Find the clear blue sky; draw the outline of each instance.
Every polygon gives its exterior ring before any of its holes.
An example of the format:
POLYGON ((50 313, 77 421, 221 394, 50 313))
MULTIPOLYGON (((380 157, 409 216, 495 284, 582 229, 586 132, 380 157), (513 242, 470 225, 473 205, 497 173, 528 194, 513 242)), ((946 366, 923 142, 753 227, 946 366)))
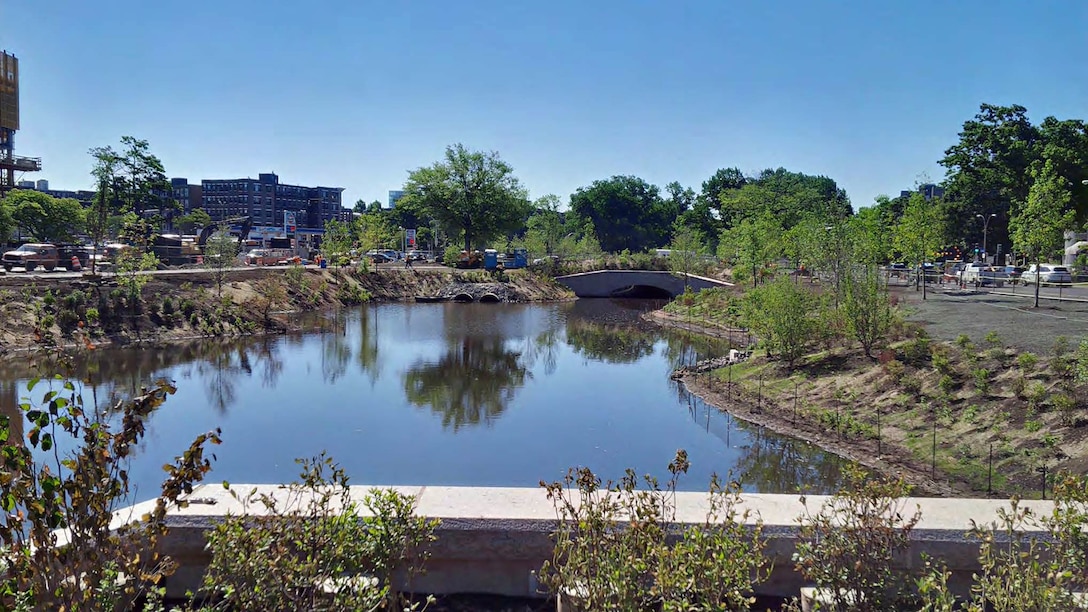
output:
POLYGON ((749 174, 769 166, 830 176, 846 189, 855 206, 868 205, 876 195, 908 188, 923 176, 944 177, 937 161, 981 102, 1025 105, 1032 119, 1088 117, 1088 2, 1080 0, 681 1, 614 1, 418 0, 413 2, 204 0, 159 3, 142 0, 0 0, 0 44, 21 60, 22 128, 16 137, 17 153, 42 157, 45 171, 25 178, 48 178, 53 189, 90 188, 88 148, 131 135, 149 140, 171 176, 231 179, 275 170, 285 183, 345 186, 345 201, 381 199, 402 184, 409 170, 439 160, 446 145, 459 141, 472 149, 497 150, 535 197, 551 192, 567 199, 576 188, 615 174, 634 174, 661 186, 674 179, 695 189, 719 167, 737 166, 749 174))

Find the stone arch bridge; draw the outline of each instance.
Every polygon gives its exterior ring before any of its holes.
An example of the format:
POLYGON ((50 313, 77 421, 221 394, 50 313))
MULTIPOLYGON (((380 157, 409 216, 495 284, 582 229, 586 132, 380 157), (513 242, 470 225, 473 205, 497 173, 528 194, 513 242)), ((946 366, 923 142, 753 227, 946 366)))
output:
MULTIPOLYGON (((685 291, 685 278, 666 271, 624 270, 602 270, 556 277, 557 281, 569 288, 579 297, 586 298, 631 297, 676 297, 685 291)), ((709 288, 733 286, 731 283, 694 275, 687 275, 687 285, 695 291, 709 288)))

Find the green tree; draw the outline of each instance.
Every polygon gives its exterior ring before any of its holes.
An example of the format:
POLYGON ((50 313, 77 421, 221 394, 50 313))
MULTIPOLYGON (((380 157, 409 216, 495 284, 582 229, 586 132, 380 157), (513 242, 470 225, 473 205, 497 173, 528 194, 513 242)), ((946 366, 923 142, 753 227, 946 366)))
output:
POLYGON ((351 224, 342 222, 338 220, 330 220, 325 223, 325 233, 322 239, 321 247, 323 254, 331 263, 339 265, 343 264, 342 259, 348 258, 349 254, 355 243, 355 232, 351 224))
POLYGON ((419 206, 451 233, 462 234, 466 251, 500 235, 522 228, 528 215, 528 203, 525 190, 514 175, 512 167, 502 160, 496 152, 480 152, 470 151, 460 143, 447 147, 444 160, 411 172, 404 188, 406 204, 419 206))
POLYGON ((714 211, 723 228, 732 227, 737 220, 730 217, 722 205, 723 197, 727 192, 741 188, 749 181, 738 167, 720 169, 702 184, 700 193, 698 197, 698 205, 714 211))
POLYGON ((9 192, 5 197, 3 207, 9 211, 13 220, 20 230, 43 242, 68 242, 85 229, 86 221, 84 209, 78 201, 68 198, 55 198, 45 193, 31 190, 16 189, 9 192))
POLYGON ((817 339, 819 305, 817 297, 805 286, 796 283, 785 277, 780 278, 752 290, 746 294, 743 308, 745 320, 766 348, 769 356, 777 356, 792 367, 796 360, 807 352, 809 347, 817 339))
POLYGON ((765 267, 783 252, 779 241, 783 232, 776 218, 767 212, 757 217, 745 219, 734 227, 723 231, 719 241, 718 254, 721 259, 733 265, 736 273, 738 269, 751 271, 753 286, 757 285, 765 267))
POLYGON ((703 261, 706 254, 706 240, 698 231, 687 226, 679 225, 673 234, 673 239, 670 245, 669 266, 671 271, 684 279, 686 291, 689 283, 689 275, 695 272, 703 261))
POLYGON ((212 220, 209 214, 201 208, 196 208, 189 213, 176 218, 174 222, 184 233, 189 233, 195 231, 196 229, 205 227, 211 224, 212 220))
POLYGON ((917 265, 919 270, 917 282, 921 283, 924 300, 926 293, 925 283, 921 272, 927 260, 941 248, 945 232, 945 221, 938 203, 928 201, 920 192, 912 194, 902 215, 895 227, 893 235, 893 242, 897 251, 902 254, 909 262, 917 265))
MULTIPOLYGON (((1049 159, 1032 173, 1033 181, 1025 203, 1018 208, 1010 221, 1010 228, 1015 249, 1034 262, 1037 270, 1043 259, 1051 257, 1061 248, 1064 230, 1071 229, 1076 214, 1071 210, 1072 196, 1068 188, 1068 181, 1057 174, 1055 164, 1049 159)), ((1036 274, 1034 306, 1038 308, 1040 275, 1036 274)))
POLYGON ((7 242, 11 237, 14 232, 16 225, 10 208, 4 199, 0 199, 0 242, 7 242))
POLYGON ((885 214, 885 209, 877 205, 862 208, 852 217, 848 220, 847 231, 850 237, 849 242, 852 248, 852 260, 859 264, 877 265, 886 262, 889 254, 892 232, 892 224, 890 220, 890 216, 885 214))
POLYGON ((842 302, 842 308, 849 331, 862 346, 867 356, 871 356, 873 347, 886 337, 892 321, 892 309, 886 284, 882 280, 876 265, 866 265, 843 277, 844 298, 842 302))
POLYGON ((609 179, 594 181, 590 186, 579 188, 570 198, 571 212, 580 219, 591 221, 602 249, 608 252, 630 251, 641 252, 667 243, 676 214, 669 216, 669 208, 660 196, 658 188, 637 177, 631 176, 614 176, 609 179))
POLYGON ((396 230, 392 225, 388 217, 380 212, 368 212, 355 219, 355 230, 357 234, 357 240, 361 250, 366 252, 387 246, 390 242, 395 240, 396 230))
POLYGON ((562 240, 567 231, 560 212, 561 202, 559 196, 548 194, 536 200, 533 204, 533 211, 526 224, 527 228, 525 238, 526 246, 531 253, 544 255, 556 253, 562 240))
POLYGON ((230 272, 237 262, 236 258, 239 252, 239 246, 238 241, 226 233, 218 233, 207 240, 203 248, 203 256, 204 266, 211 276, 217 290, 217 296, 221 297, 223 284, 230 272))

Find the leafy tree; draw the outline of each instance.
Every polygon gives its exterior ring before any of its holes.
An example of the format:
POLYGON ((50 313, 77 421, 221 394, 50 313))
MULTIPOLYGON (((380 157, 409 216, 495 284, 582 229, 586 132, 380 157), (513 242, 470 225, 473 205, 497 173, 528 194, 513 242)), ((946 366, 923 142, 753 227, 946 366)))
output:
POLYGON ((866 265, 843 277, 844 295, 842 308, 849 331, 862 346, 867 356, 871 356, 873 347, 886 337, 892 321, 892 311, 887 288, 875 265, 866 265))
POLYGON ((200 228, 206 227, 213 222, 209 214, 201 208, 196 208, 189 213, 181 216, 175 219, 175 224, 177 224, 182 232, 188 233, 200 228))
POLYGON ((757 285, 765 267, 781 253, 780 241, 782 230, 777 219, 767 212, 757 217, 745 219, 734 227, 723 231, 719 240, 718 253, 720 258, 743 270, 751 270, 753 286, 757 285))
POLYGON ((668 208, 661 198, 657 187, 635 176, 614 176, 609 179, 594 181, 590 186, 579 188, 570 198, 571 212, 580 219, 592 222, 602 249, 608 252, 630 251, 639 252, 665 244, 675 216, 669 217, 668 208))
POLYGON ((4 199, 0 199, 0 242, 7 242, 11 237, 14 232, 16 225, 9 206, 4 199))
POLYGON ((218 233, 207 240, 203 248, 203 255, 204 267, 209 271, 217 290, 217 297, 221 297, 223 284, 229 274, 231 268, 236 265, 236 258, 239 252, 239 245, 237 240, 225 233, 218 233))
POLYGON ((351 225, 337 220, 330 220, 325 223, 325 231, 321 245, 324 256, 334 264, 341 264, 341 259, 349 257, 349 253, 354 245, 355 240, 354 231, 351 225))
POLYGON ((669 265, 672 272, 685 280, 685 290, 688 286, 689 276, 698 268, 706 253, 706 240, 698 231, 686 226, 680 225, 673 234, 673 240, 670 246, 669 265))
POLYGON ((494 152, 471 152, 460 143, 446 147, 445 160, 411 172, 405 186, 406 196, 397 204, 418 205, 450 232, 462 234, 466 251, 501 234, 521 228, 529 214, 525 190, 513 174, 513 169, 494 152))
MULTIPOLYGON (((893 242, 897 251, 905 256, 909 262, 916 264, 919 268, 919 277, 927 259, 936 254, 941 247, 945 232, 945 224, 943 215, 936 203, 928 201, 921 193, 913 193, 901 217, 895 227, 893 235, 893 242)), ((924 300, 925 298, 925 284, 923 279, 921 283, 924 300)))
MULTIPOLYGON (((1038 266, 1044 259, 1052 256, 1061 248, 1064 230, 1070 229, 1074 221, 1074 211, 1070 209, 1072 197, 1068 187, 1068 181, 1057 174, 1055 164, 1048 160, 1032 173, 1034 180, 1025 203, 1016 212, 1010 222, 1010 226, 1014 247, 1038 266)), ((1037 273, 1035 285, 1034 306, 1038 308, 1040 279, 1037 273)))
POLYGON ((785 361, 791 368, 797 359, 806 353, 810 345, 817 339, 819 306, 817 297, 805 286, 796 283, 785 277, 781 277, 771 282, 745 293, 744 316, 750 327, 766 347, 769 356, 774 355, 785 361))
POLYGON ((355 229, 359 246, 365 252, 384 247, 395 241, 396 231, 390 222, 389 218, 380 212, 368 212, 355 219, 355 229))
POLYGON ((45 193, 31 190, 16 189, 9 192, 3 200, 3 207, 10 212, 13 221, 24 232, 43 242, 64 242, 72 240, 78 234, 84 231, 86 222, 85 212, 78 201, 68 198, 55 198, 45 193))
POLYGON ((527 229, 525 237, 525 242, 529 251, 533 253, 552 254, 558 251, 560 243, 567 232, 560 210, 561 202, 559 196, 548 194, 536 200, 533 204, 534 211, 526 223, 527 229))
POLYGON ((878 205, 862 208, 852 217, 847 221, 847 230, 852 251, 852 260, 859 264, 875 265, 886 262, 889 254, 892 232, 892 226, 891 217, 878 205))
POLYGON ((748 182, 748 178, 737 167, 719 169, 708 179, 702 183, 701 189, 698 199, 698 205, 703 206, 714 212, 724 228, 732 227, 737 220, 730 217, 722 207, 723 195, 728 191, 740 189, 748 182))

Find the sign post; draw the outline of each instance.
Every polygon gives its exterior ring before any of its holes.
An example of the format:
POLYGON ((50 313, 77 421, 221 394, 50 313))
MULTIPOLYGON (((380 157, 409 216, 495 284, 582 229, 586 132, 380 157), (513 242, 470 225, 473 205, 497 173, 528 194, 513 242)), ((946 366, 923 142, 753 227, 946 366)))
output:
POLYGON ((296 223, 296 215, 295 211, 284 211, 284 233, 291 234, 295 233, 297 228, 296 223))
POLYGON ((407 229, 406 234, 407 246, 413 250, 416 246, 416 229, 407 229))

